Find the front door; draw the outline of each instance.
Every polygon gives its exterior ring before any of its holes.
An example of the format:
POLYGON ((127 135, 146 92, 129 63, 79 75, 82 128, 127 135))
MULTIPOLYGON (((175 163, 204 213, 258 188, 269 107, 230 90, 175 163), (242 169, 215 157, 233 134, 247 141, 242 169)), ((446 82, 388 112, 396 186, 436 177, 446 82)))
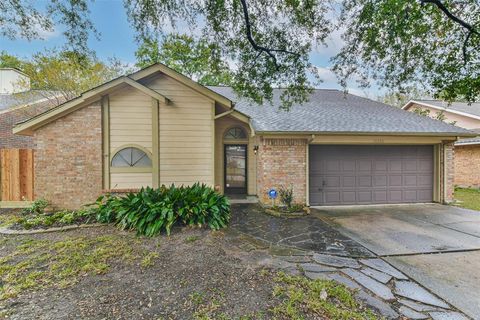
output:
POLYGON ((247 145, 225 145, 225 194, 246 194, 247 190, 247 176, 246 172, 247 164, 247 145))

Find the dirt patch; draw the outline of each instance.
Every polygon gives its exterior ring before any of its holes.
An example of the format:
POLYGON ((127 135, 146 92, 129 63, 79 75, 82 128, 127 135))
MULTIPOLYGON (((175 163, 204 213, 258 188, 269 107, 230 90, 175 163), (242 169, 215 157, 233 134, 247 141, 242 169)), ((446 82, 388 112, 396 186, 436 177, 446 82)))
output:
POLYGON ((16 249, 16 243, 26 239, 56 242, 79 237, 98 237, 108 234, 120 235, 135 241, 141 240, 142 250, 150 251, 150 256, 132 264, 114 261, 109 262, 110 267, 108 273, 97 275, 86 275, 74 285, 63 289, 52 287, 35 291, 27 291, 15 297, 0 302, 2 313, 12 319, 77 319, 81 318, 98 319, 150 319, 154 318, 177 319, 185 319, 200 318, 204 314, 224 315, 228 318, 237 318, 241 316, 251 316, 269 309, 272 303, 273 275, 271 271, 263 271, 261 267, 244 260, 231 253, 235 245, 230 237, 218 232, 186 228, 179 232, 175 232, 170 238, 163 236, 149 239, 135 237, 132 233, 122 232, 109 226, 93 229, 74 230, 70 232, 10 237, 4 236, 0 237, 2 258, 6 256, 16 249), (230 253, 226 253, 224 246, 228 246, 230 253))

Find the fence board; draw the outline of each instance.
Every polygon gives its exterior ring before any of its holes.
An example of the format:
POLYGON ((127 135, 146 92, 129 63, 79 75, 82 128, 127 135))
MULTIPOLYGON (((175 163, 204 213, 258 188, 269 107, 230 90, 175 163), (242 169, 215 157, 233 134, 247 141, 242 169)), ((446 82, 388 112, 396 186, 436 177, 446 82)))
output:
POLYGON ((0 149, 0 174, 1 200, 4 201, 24 201, 22 200, 32 201, 34 196, 33 193, 34 182, 33 149, 0 149))

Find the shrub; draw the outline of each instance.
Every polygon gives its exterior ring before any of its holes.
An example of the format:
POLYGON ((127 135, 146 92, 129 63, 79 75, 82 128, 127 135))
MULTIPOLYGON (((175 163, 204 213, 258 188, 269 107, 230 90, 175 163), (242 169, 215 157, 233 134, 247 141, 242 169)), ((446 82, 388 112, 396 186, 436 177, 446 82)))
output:
POLYGON ((37 199, 39 200, 35 200, 30 207, 24 208, 22 211, 22 213, 26 215, 31 214, 44 214, 45 212, 45 210, 49 205, 50 204, 48 200, 42 199, 37 199))
POLYGON ((279 188, 279 194, 281 202, 285 204, 288 207, 286 208, 290 208, 292 207, 293 197, 293 187, 287 188, 282 186, 282 187, 279 188))
POLYGON ((53 213, 31 214, 26 215, 16 220, 15 223, 19 225, 25 229, 40 228, 48 228, 54 226, 59 226, 77 224, 83 224, 90 223, 95 221, 95 212, 90 209, 83 209, 81 210, 72 211, 68 210, 58 211, 53 213))
POLYGON ((197 183, 189 187, 163 186, 157 189, 149 188, 143 188, 137 193, 129 193, 120 197, 116 197, 108 195, 100 197, 97 201, 97 221, 102 222, 113 222, 123 229, 135 229, 139 235, 153 236, 165 230, 169 235, 173 225, 178 222, 188 226, 201 226, 206 225, 215 230, 225 227, 228 223, 230 218, 230 206, 226 197, 217 193, 211 188, 203 184, 197 183))

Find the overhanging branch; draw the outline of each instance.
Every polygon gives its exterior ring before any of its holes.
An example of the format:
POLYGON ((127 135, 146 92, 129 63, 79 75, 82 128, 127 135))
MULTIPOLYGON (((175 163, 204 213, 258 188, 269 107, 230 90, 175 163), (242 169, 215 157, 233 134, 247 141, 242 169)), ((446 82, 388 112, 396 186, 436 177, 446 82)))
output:
POLYGON ((240 0, 242 5, 243 13, 245 21, 245 27, 247 39, 254 49, 259 52, 259 56, 262 53, 266 53, 270 57, 274 63, 277 69, 279 68, 277 60, 275 53, 283 53, 293 55, 298 57, 299 55, 298 53, 283 49, 277 49, 265 47, 258 44, 253 37, 252 32, 252 27, 249 16, 247 3, 246 0, 240 0))
POLYGON ((468 56, 467 50, 468 44, 473 34, 474 35, 480 36, 480 31, 476 30, 474 26, 454 15, 445 5, 441 0, 419 0, 423 4, 433 4, 446 15, 449 19, 458 24, 462 27, 467 30, 467 34, 464 41, 463 45, 462 50, 464 61, 467 64, 468 56))

